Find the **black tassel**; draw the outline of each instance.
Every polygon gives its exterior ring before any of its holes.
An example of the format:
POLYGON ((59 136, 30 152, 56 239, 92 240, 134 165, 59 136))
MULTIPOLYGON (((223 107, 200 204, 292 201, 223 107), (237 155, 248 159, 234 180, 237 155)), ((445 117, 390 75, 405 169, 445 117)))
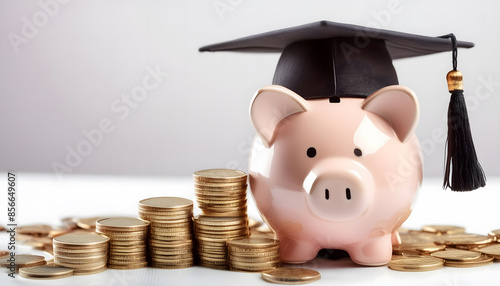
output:
POLYGON ((442 36, 442 38, 451 38, 453 47, 453 70, 448 73, 447 77, 448 85, 451 96, 448 112, 448 132, 446 156, 445 175, 443 184, 443 188, 449 188, 454 191, 470 191, 485 186, 486 180, 484 172, 477 158, 475 149, 471 133, 467 110, 463 93, 463 89, 462 74, 457 69, 457 48, 456 39, 453 34, 442 36))

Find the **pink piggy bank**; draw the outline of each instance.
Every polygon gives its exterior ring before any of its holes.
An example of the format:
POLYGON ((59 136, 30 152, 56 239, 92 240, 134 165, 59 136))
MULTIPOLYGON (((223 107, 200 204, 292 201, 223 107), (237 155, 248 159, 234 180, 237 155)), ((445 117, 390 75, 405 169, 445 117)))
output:
POLYGON ((294 92, 280 85, 273 85, 259 89, 252 101, 250 111, 251 120, 257 134, 250 154, 249 171, 249 182, 252 193, 262 217, 275 232, 281 243, 281 261, 288 263, 302 263, 314 259, 321 248, 346 250, 355 263, 370 266, 384 265, 390 261, 392 253, 392 243, 399 240, 397 230, 410 214, 413 201, 422 179, 422 164, 421 149, 414 132, 419 116, 418 100, 410 89, 397 85, 388 86, 378 90, 365 98, 343 98, 338 102, 331 102, 328 98, 306 100, 294 92))

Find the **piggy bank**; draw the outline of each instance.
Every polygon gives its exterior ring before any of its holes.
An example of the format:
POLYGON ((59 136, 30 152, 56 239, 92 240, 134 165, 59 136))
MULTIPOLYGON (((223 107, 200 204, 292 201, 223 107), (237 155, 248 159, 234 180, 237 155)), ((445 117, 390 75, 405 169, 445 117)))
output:
POLYGON ((387 86, 372 93, 366 98, 305 99, 294 92, 280 85, 272 85, 260 89, 253 98, 250 109, 251 122, 257 134, 252 147, 249 162, 249 180, 250 188, 262 218, 275 232, 281 243, 281 261, 288 263, 303 263, 315 258, 321 248, 346 250, 356 264, 372 266, 383 265, 390 261, 392 253, 392 244, 399 240, 397 230, 411 213, 412 203, 422 181, 422 158, 420 145, 414 133, 419 117, 419 107, 415 94, 409 89, 399 85, 387 86))

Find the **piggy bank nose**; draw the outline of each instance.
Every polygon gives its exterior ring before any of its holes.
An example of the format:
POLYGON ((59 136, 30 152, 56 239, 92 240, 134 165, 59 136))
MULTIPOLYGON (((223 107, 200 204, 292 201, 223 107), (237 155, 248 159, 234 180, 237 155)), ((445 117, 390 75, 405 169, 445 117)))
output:
POLYGON ((308 205, 312 213, 320 218, 336 221, 345 221, 352 220, 364 214, 368 209, 373 200, 375 188, 373 177, 369 170, 357 161, 346 158, 325 159, 311 171, 304 182, 304 190, 309 193, 308 200, 308 205))

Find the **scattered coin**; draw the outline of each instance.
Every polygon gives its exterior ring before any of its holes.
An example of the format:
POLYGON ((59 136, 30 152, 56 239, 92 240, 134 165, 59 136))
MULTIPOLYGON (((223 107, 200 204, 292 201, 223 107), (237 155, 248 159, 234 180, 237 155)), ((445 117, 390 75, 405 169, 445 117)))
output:
POLYGON ((495 259, 500 259, 500 243, 497 243, 483 248, 477 249, 478 252, 489 255, 494 256, 495 259))
POLYGON ((73 275, 73 269, 71 268, 56 266, 42 265, 44 266, 39 266, 33 267, 23 268, 19 270, 19 274, 23 277, 31 279, 57 279, 69 277, 73 275))
POLYGON ((266 281, 274 283, 294 285, 301 284, 311 283, 318 280, 322 277, 319 272, 311 269, 301 268, 285 268, 281 267, 268 271, 262 273, 262 278, 266 281))
POLYGON ((461 268, 485 266, 493 263, 494 258, 483 254, 479 258, 472 260, 460 261, 446 260, 445 262, 445 266, 461 268))
POLYGON ((467 261, 476 259, 480 257, 481 253, 464 250, 448 248, 447 249, 443 251, 438 251, 430 254, 433 257, 444 259, 447 261, 449 260, 458 261, 467 261))
POLYGON ((0 253, 0 258, 4 258, 2 257, 7 256, 11 253, 10 252, 5 250, 1 250, 0 253))
POLYGON ((427 225, 422 228, 422 231, 427 232, 441 234, 457 234, 466 232, 464 227, 453 226, 451 225, 427 225))
POLYGON ((493 241, 493 237, 476 234, 461 233, 459 234, 446 234, 438 237, 435 241, 436 244, 449 245, 447 246, 466 245, 478 245, 491 243, 493 241))
MULTIPOLYGON (((19 268, 30 267, 45 265, 47 263, 45 259, 45 257, 37 255, 22 254, 18 254, 14 256, 15 260, 16 274, 19 270, 19 268)), ((5 260, 1 260, 0 263, 0 267, 4 268, 6 267, 10 267, 10 261, 5 260)))
POLYGON ((101 218, 103 218, 102 216, 100 217, 94 217, 84 218, 80 218, 76 220, 76 225, 81 228, 86 229, 92 230, 96 228, 96 221, 101 218))
POLYGON ((52 228, 50 225, 41 224, 38 224, 34 225, 20 226, 16 228, 16 233, 19 234, 23 234, 35 236, 48 236, 52 228))
POLYGON ((393 270, 409 272, 419 272, 436 270, 442 268, 444 264, 444 260, 432 257, 424 256, 412 257, 402 256, 397 259, 393 259, 388 263, 388 267, 393 270))
POLYGON ((495 240, 500 242, 500 229, 496 229, 498 230, 494 230, 488 233, 490 234, 487 235, 494 237, 495 239, 495 240))

